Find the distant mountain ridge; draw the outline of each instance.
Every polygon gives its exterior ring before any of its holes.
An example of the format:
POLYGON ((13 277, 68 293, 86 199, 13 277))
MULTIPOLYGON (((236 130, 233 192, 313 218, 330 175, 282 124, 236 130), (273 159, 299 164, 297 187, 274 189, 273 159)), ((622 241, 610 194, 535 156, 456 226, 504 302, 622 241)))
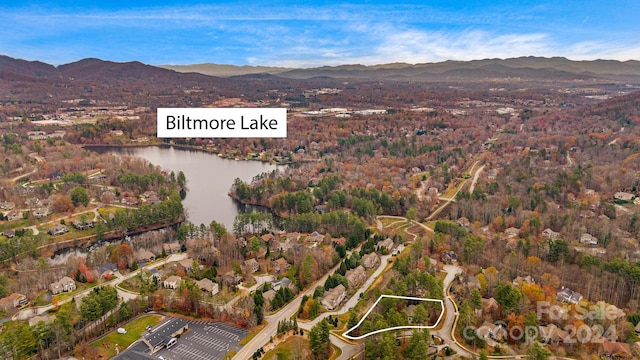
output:
POLYGON ((180 73, 175 71, 141 63, 137 61, 119 63, 93 58, 88 58, 66 64, 55 66, 37 61, 30 61, 12 58, 4 55, 0 55, 0 78, 9 81, 27 81, 54 82, 75 80, 80 81, 91 81, 105 83, 113 83, 134 80, 144 83, 158 82, 163 83, 184 80, 210 80, 218 78, 212 76, 197 73, 189 74, 180 73))
POLYGON ((449 61, 419 64, 395 63, 366 66, 360 64, 291 69, 275 67, 263 67, 205 64, 173 66, 169 65, 161 67, 183 72, 195 72, 222 77, 258 74, 269 74, 286 78, 305 79, 317 77, 369 79, 389 79, 440 80, 470 78, 474 79, 503 77, 543 78, 556 79, 585 79, 599 77, 620 79, 628 76, 640 77, 640 61, 631 60, 622 62, 614 60, 575 61, 561 57, 543 58, 545 57, 525 57, 502 59, 490 59, 466 61, 449 61))
POLYGON ((197 86, 198 82, 234 80, 252 80, 261 81, 280 78, 291 79, 409 80, 414 81, 475 81, 491 79, 560 80, 580 80, 603 79, 626 81, 640 81, 640 61, 622 61, 610 60, 576 61, 561 58, 525 57, 505 59, 490 59, 467 61, 449 61, 419 64, 395 63, 367 66, 359 64, 296 69, 279 67, 222 65, 211 64, 154 66, 135 61, 122 63, 89 58, 67 64, 56 66, 37 61, 28 61, 0 55, 0 79, 7 81, 36 81, 41 82, 56 81, 88 81, 112 84, 134 81, 142 86, 151 84, 168 85, 175 83, 197 86))

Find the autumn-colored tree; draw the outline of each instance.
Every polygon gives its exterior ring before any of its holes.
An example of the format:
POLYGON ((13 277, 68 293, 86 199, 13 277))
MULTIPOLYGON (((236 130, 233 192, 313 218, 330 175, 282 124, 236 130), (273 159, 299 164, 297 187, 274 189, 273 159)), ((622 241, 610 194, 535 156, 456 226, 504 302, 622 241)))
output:
POLYGON ((522 292, 528 299, 530 303, 535 304, 540 301, 544 301, 546 297, 545 293, 539 285, 535 284, 523 283, 521 288, 522 292))
POLYGON ((529 272, 531 272, 539 266, 541 262, 541 260, 539 257, 535 256, 531 256, 527 257, 526 261, 529 272))
POLYGON ((164 304, 162 298, 162 296, 156 296, 154 301, 153 304, 153 310, 155 311, 159 311, 163 309, 164 308, 164 304))
POLYGON ((92 283, 96 281, 93 271, 89 269, 85 262, 85 259, 81 257, 79 260, 78 271, 82 274, 83 274, 86 281, 87 282, 92 283))
POLYGON ((525 339, 524 333, 525 325, 525 316, 521 314, 517 315, 511 312, 506 318, 507 327, 506 328, 508 336, 507 337, 507 341, 513 344, 517 342, 525 339))
POLYGON ((117 264, 118 267, 123 270, 129 266, 134 260, 133 254, 133 250, 130 245, 126 244, 122 244, 112 251, 111 258, 111 262, 117 264))
POLYGON ((52 205, 53 212, 57 212, 61 213, 71 211, 74 209, 73 201, 69 195, 59 195, 54 201, 52 205))

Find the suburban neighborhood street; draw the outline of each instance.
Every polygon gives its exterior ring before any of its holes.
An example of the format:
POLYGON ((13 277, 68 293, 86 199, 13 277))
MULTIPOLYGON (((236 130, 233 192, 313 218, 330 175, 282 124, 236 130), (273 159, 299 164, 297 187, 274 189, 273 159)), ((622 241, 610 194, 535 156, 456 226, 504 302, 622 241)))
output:
MULTIPOLYGON (((167 263, 183 260, 187 258, 187 253, 179 253, 177 254, 173 254, 159 261, 154 262, 139 269, 131 272, 123 276, 117 276, 110 281, 106 282, 100 285, 111 285, 117 289, 119 298, 120 296, 125 302, 140 296, 140 295, 124 291, 118 288, 117 285, 126 280, 138 275, 139 271, 148 270, 159 267, 167 263)), ((30 307, 23 309, 15 314, 12 319, 15 320, 25 320, 37 315, 39 315, 53 308, 53 304, 36 307, 30 307)), ((72 297, 62 300, 57 305, 61 305, 75 298, 78 299, 83 297, 94 289, 90 288, 76 294, 72 297)))

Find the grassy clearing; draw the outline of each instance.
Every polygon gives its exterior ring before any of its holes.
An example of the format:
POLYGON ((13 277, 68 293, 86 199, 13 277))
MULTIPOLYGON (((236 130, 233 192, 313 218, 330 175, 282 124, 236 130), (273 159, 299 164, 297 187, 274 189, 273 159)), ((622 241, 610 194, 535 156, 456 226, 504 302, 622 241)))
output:
POLYGON ((265 360, 270 360, 293 359, 295 353, 297 358, 306 359, 311 358, 311 352, 309 348, 309 340, 305 338, 297 336, 293 336, 280 343, 273 349, 266 353, 263 358, 265 360))
POLYGON ((125 334, 119 334, 115 330, 91 344, 90 346, 96 348, 103 359, 110 359, 116 355, 115 346, 117 343, 122 351, 127 348, 134 342, 139 339, 146 330, 146 326, 155 326, 162 320, 162 316, 158 315, 146 315, 133 320, 122 327, 128 332, 125 334), (108 348, 104 348, 103 344, 109 344, 108 348))
POLYGON ((379 219, 383 225, 384 226, 386 227, 393 223, 398 221, 400 219, 395 218, 391 218, 381 217, 379 219))

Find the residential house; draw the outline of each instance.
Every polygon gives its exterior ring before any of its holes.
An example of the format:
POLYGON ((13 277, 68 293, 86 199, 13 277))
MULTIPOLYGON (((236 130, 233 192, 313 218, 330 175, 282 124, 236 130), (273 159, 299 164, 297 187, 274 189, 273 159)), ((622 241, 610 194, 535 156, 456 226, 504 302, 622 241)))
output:
POLYGON ((564 303, 569 303, 573 304, 577 303, 584 298, 581 294, 570 289, 565 287, 562 287, 561 291, 557 292, 557 300, 564 303))
POLYGON ((558 344, 570 339, 571 339, 567 331, 558 328, 555 324, 551 324, 546 326, 540 325, 538 327, 538 332, 541 339, 546 343, 558 344))
POLYGON ((64 234, 68 232, 68 229, 66 225, 60 224, 58 224, 48 229, 48 233, 53 236, 56 236, 64 234))
POLYGON ((337 238, 332 238, 331 242, 333 246, 337 246, 340 245, 345 246, 346 244, 346 238, 344 237, 341 237, 337 238))
POLYGON ((166 254, 173 254, 179 252, 181 248, 180 244, 176 241, 177 242, 167 243, 163 244, 163 250, 164 250, 166 254))
POLYGON ((602 343, 602 348, 601 355, 605 356, 608 359, 630 359, 634 358, 629 344, 625 343, 609 341, 610 340, 604 340, 602 343))
POLYGON ((219 288, 218 284, 214 282, 207 278, 203 278, 202 280, 196 281, 196 285, 204 292, 205 292, 213 296, 219 292, 219 288))
POLYGON ((34 210, 33 211, 33 216, 36 218, 42 218, 48 216, 50 213, 50 209, 47 207, 42 207, 34 210))
POLYGON ((457 255, 455 252, 451 251, 447 251, 443 253, 442 258, 442 262, 448 264, 453 264, 457 263, 458 259, 457 255))
POLYGON ((535 282, 534 278, 529 275, 525 276, 527 277, 523 277, 519 276, 517 277, 512 281, 512 285, 515 287, 519 286, 521 284, 525 284, 523 283, 530 284, 534 284, 535 282))
POLYGON ((598 242, 598 239, 587 233, 583 233, 580 237, 580 243, 591 246, 597 246, 598 242))
POLYGON ((616 192, 614 195, 614 199, 624 202, 631 202, 635 196, 634 194, 626 192, 616 192))
POLYGON ((470 221, 465 217, 461 217, 456 220, 456 224, 460 226, 468 229, 470 226, 470 221))
POLYGON ((341 283, 339 285, 325 292, 325 293, 320 302, 327 310, 334 310, 345 298, 347 293, 346 289, 341 283))
POLYGON ((281 288, 287 288, 291 289, 293 283, 292 282, 289 278, 285 277, 282 278, 272 282, 271 287, 275 292, 281 288))
POLYGON ((13 202, 0 202, 0 209, 3 210, 13 210, 15 207, 15 203, 13 202))
POLYGON ((123 197, 121 200, 121 204, 125 206, 136 206, 138 205, 138 201, 137 198, 133 197, 129 196, 131 197, 123 197))
POLYGON ((263 292, 262 296, 265 302, 265 308, 271 308, 271 304, 273 301, 276 295, 276 292, 272 289, 271 289, 264 292, 263 292))
POLYGON ((325 236, 318 233, 319 232, 314 231, 313 233, 307 236, 306 241, 309 242, 319 243, 323 241, 325 236))
POLYGON ((89 228, 93 228, 94 224, 93 225, 93 221, 87 220, 81 220, 77 219, 79 220, 73 220, 72 223, 71 223, 73 227, 79 230, 84 230, 89 228))
POLYGON ((362 257, 362 262, 365 269, 371 269, 379 265, 380 259, 378 255, 374 252, 372 252, 362 257))
POLYGON ((348 284, 351 288, 355 288, 363 284, 367 277, 364 267, 361 265, 357 267, 346 272, 345 276, 346 280, 347 278, 348 284))
POLYGON ((177 262, 176 266, 182 269, 185 273, 186 274, 191 273, 193 270, 193 264, 194 260, 191 258, 187 258, 177 262))
POLYGON ((161 274, 160 273, 156 268, 153 268, 148 271, 150 272, 148 272, 151 277, 154 278, 159 282, 161 278, 161 274))
POLYGON ((99 273, 101 278, 107 279, 111 279, 118 270, 117 265, 118 264, 112 263, 108 263, 99 268, 99 273))
POLYGON ((549 228, 546 228, 546 229, 542 231, 542 234, 545 239, 552 240, 558 239, 560 237, 560 233, 558 232, 556 232, 549 228))
POLYGON ((509 238, 514 238, 518 236, 520 231, 518 228, 513 227, 509 227, 504 231, 505 235, 509 238))
POLYGON ((377 246, 381 249, 387 250, 386 251, 387 253, 391 253, 393 250, 395 246, 395 245, 392 239, 390 238, 388 238, 378 243, 377 246))
POLYGON ((156 257, 153 253, 147 250, 141 249, 143 250, 138 250, 134 255, 135 261, 139 264, 143 264, 152 261, 154 261, 156 257))
POLYGON ((7 237, 8 238, 13 238, 15 235, 15 231, 12 229, 6 229, 5 231, 4 229, 3 235, 7 237))
POLYGON ((274 235, 270 233, 268 233, 261 236, 261 240, 268 244, 271 241, 275 239, 274 235))
POLYGON ((300 233, 296 232, 292 233, 286 233, 284 236, 288 242, 289 241, 296 242, 300 240, 300 233))
POLYGON ((6 220, 13 221, 18 220, 23 218, 23 213, 17 210, 11 210, 4 216, 8 219, 6 220))
POLYGON ((31 208, 41 207, 42 206, 42 202, 40 199, 36 198, 28 198, 25 202, 28 207, 31 208))
POLYGON ((164 288, 176 289, 181 283, 182 279, 180 277, 176 276, 171 276, 164 280, 163 285, 164 288))
POLYGON ((476 334, 480 337, 484 339, 488 339, 489 338, 495 340, 499 340, 503 338, 503 334, 506 332, 501 326, 497 324, 493 324, 485 320, 481 326, 476 329, 476 334))
POLYGON ((140 196, 144 199, 147 200, 153 197, 158 197, 158 196, 157 192, 150 190, 146 191, 140 196))
POLYGON ((101 194, 100 199, 101 201, 105 203, 109 203, 113 202, 116 198, 116 194, 112 191, 110 190, 106 190, 101 194))
POLYGON ((70 292, 75 290, 76 288, 76 284, 74 280, 69 277, 65 276, 64 277, 59 280, 59 281, 51 283, 50 285, 50 289, 53 295, 55 295, 64 292, 70 292))
POLYGON ((247 272, 248 271, 250 273, 254 273, 260 270, 260 266, 256 259, 254 258, 246 260, 245 259, 244 264, 247 272))
POLYGON ((499 306, 499 304, 495 298, 492 297, 488 299, 482 298, 481 301, 482 312, 486 314, 492 313, 494 311, 498 310, 499 306))
POLYGON ((13 293, 1 299, 0 300, 0 308, 7 312, 27 304, 27 299, 25 295, 17 293, 13 293))
POLYGON ((271 263, 272 270, 276 273, 281 273, 286 271, 292 266, 283 258, 279 258, 277 259, 271 263))
POLYGON ((242 280, 242 276, 238 274, 237 275, 234 271, 230 271, 222 275, 222 282, 228 286, 234 286, 239 284, 242 280))

